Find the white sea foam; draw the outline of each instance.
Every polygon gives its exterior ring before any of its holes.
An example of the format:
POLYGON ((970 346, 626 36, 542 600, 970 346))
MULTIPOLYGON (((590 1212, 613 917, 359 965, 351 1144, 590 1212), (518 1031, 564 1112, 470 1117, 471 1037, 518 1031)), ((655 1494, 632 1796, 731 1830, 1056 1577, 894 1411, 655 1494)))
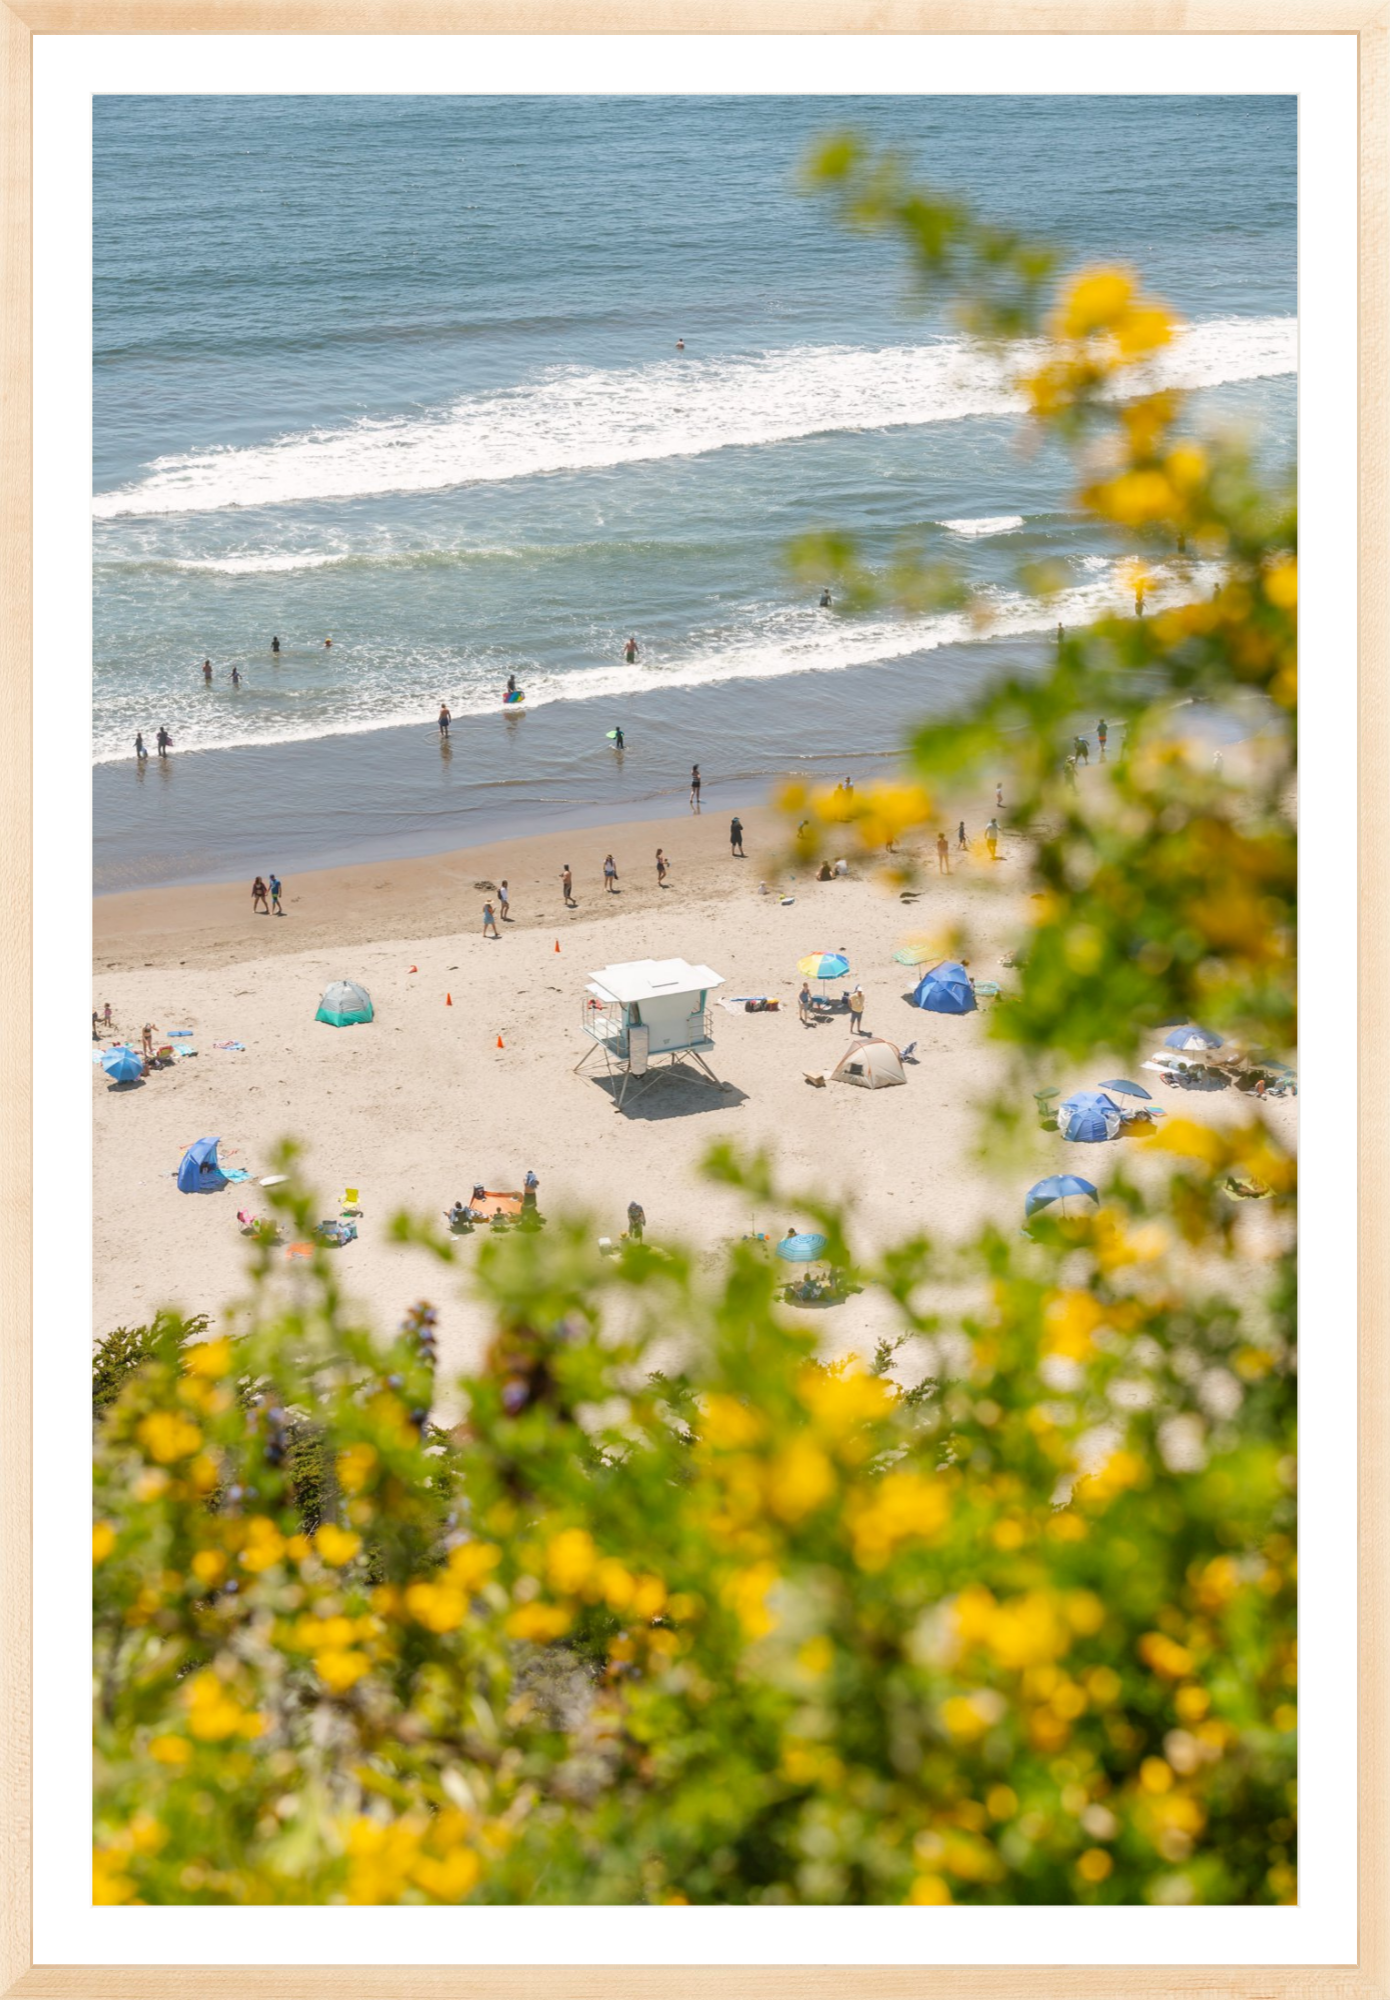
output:
POLYGON ((231 575, 290 572, 327 566, 353 560, 349 553, 323 553, 261 552, 202 558, 169 558, 172 567, 185 570, 231 575))
MULTIPOLYGON (((895 347, 802 346, 741 359, 665 361, 627 370, 562 369, 509 389, 468 397, 433 413, 358 421, 249 447, 230 447, 157 459, 144 480, 94 497, 97 518, 268 506, 396 492, 418 492, 787 441, 821 433, 874 430, 1019 411, 1024 402, 1013 384, 1022 356, 1007 362, 956 340, 895 347)), ((1297 357, 1296 319, 1272 317, 1207 320, 1184 329, 1144 381, 1196 388, 1293 372, 1297 357)))
MULTIPOLYGON (((1131 608, 1132 589, 1118 561, 1103 576, 1041 601, 996 588, 982 593, 976 610, 856 622, 808 617, 803 608, 770 610, 747 634, 697 637, 678 653, 634 666, 621 662, 564 672, 517 664, 528 708, 593 699, 616 701, 651 692, 863 667, 974 640, 1049 634, 1059 621, 1073 627, 1131 608)), ((479 667, 464 679, 457 663, 412 655, 395 663, 379 662, 377 672, 349 693, 338 687, 329 699, 306 694, 299 714, 260 715, 255 730, 228 731, 223 720, 170 712, 166 717, 180 751, 233 749, 358 734, 399 726, 431 726, 442 695, 457 721, 471 714, 495 714, 500 706, 496 669, 479 667)), ((1200 564, 1183 575, 1156 573, 1148 597, 1150 609, 1209 595, 1216 568, 1200 564)), ((107 718, 94 758, 97 764, 128 760, 134 723, 107 718)))
POLYGON ((967 518, 941 521, 939 525, 958 534, 969 537, 987 537, 1016 530, 1024 525, 1024 517, 1020 515, 967 518))

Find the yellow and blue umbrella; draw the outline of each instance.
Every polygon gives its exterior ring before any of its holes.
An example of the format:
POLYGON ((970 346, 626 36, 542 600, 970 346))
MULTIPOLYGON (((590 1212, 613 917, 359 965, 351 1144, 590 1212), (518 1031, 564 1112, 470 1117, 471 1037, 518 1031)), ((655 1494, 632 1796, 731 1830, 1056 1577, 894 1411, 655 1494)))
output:
POLYGON ((846 977, 850 970, 849 960, 841 953, 810 954, 797 961, 797 971, 805 977, 825 981, 846 977))

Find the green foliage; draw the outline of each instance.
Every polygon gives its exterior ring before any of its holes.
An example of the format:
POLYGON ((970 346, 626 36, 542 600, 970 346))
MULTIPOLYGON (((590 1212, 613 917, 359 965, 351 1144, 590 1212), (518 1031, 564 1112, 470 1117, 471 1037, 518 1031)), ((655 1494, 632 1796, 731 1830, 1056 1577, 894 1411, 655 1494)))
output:
POLYGON ((159 1312, 152 1323, 133 1328, 122 1326, 110 1331, 93 1349, 93 1415, 99 1417, 118 1395, 128 1376, 147 1362, 173 1358, 188 1341, 201 1338, 208 1329, 208 1315, 198 1315, 185 1319, 171 1312, 159 1312))

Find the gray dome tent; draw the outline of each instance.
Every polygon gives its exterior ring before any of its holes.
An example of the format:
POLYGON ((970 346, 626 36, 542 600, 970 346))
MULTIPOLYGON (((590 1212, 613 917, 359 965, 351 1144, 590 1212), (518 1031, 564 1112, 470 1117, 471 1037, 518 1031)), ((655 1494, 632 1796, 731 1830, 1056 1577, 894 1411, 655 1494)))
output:
POLYGON ((338 1027, 368 1023, 373 1020, 373 1006, 369 995, 363 986, 353 980, 339 980, 330 984, 325 991, 315 1018, 319 1021, 338 1027))

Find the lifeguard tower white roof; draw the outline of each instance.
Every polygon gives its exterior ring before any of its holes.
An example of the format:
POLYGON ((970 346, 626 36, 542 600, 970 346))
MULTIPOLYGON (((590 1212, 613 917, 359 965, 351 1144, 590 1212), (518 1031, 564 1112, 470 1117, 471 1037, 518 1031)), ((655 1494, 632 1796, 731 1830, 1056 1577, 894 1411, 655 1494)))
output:
POLYGON ((723 977, 705 965, 692 966, 682 959, 648 960, 607 966, 593 973, 589 990, 604 999, 628 1005, 708 991, 724 983, 723 977))

